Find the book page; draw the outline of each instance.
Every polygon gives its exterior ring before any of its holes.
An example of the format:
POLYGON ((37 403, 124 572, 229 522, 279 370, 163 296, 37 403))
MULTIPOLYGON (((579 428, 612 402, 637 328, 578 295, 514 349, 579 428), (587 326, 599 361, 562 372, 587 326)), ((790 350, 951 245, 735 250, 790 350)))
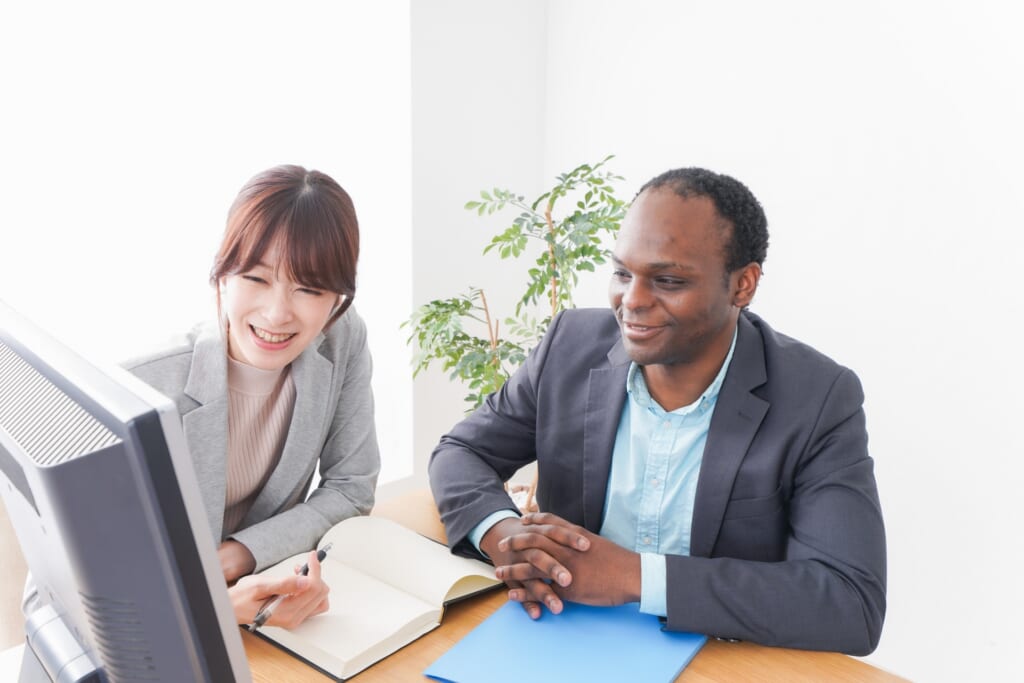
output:
MULTIPOLYGON (((273 627, 265 627, 260 631, 300 655, 336 673, 361 669, 436 626, 440 618, 440 609, 357 570, 348 567, 329 556, 322 562, 322 577, 332 587, 329 595, 330 607, 328 612, 310 618, 291 631, 273 627)), ((281 564, 272 569, 284 568, 281 564)))
POLYGON ((483 562, 452 555, 447 547, 424 537, 390 520, 380 517, 365 516, 349 518, 334 527, 322 538, 321 545, 328 542, 335 543, 329 556, 420 598, 438 608, 446 602, 499 584, 492 567, 483 562))

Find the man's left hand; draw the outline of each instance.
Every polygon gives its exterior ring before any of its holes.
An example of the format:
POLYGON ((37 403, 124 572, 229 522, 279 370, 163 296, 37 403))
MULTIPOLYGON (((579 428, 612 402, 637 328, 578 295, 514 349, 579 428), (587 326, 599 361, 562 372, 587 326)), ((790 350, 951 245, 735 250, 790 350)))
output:
MULTIPOLYGON (((538 537, 549 539, 565 538, 567 531, 584 536, 589 540, 589 548, 583 552, 559 543, 544 543, 544 550, 567 569, 572 577, 571 583, 564 587, 553 581, 549 586, 563 599, 585 604, 608 606, 640 601, 641 564, 639 555, 558 516, 550 513, 530 513, 522 517, 522 523, 530 528, 531 533, 520 533, 501 539, 498 547, 504 551, 521 551, 538 546, 538 537)), ((517 564, 496 567, 496 577, 506 581, 520 581, 547 578, 544 569, 525 562, 517 564)), ((515 589, 509 592, 510 599, 521 602, 534 600, 525 589, 515 589)))

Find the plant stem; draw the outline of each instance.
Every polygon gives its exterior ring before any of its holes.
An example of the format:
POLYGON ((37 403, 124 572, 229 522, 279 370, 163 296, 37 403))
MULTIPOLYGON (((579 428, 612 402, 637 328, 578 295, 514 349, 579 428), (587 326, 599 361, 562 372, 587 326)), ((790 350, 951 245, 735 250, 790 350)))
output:
MULTIPOLYGON (((486 320, 485 323, 488 331, 490 347, 493 352, 497 349, 498 323, 496 320, 492 325, 489 309, 484 291, 481 288, 480 293, 481 302, 486 320)), ((500 365, 500 361, 496 353, 493 358, 493 361, 496 366, 500 365)))
POLYGON ((552 270, 551 285, 551 316, 553 319, 557 312, 557 301, 558 282, 554 273, 557 273, 556 264, 557 266, 554 248, 555 234, 555 230, 552 217, 553 199, 547 206, 544 215, 547 225, 550 237, 548 244, 548 250, 550 263, 552 270))

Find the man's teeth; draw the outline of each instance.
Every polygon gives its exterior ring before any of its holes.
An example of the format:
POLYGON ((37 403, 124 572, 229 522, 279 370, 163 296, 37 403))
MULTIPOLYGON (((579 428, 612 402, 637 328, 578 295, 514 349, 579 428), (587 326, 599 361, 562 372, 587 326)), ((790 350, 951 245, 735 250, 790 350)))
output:
POLYGON ((253 326, 251 329, 254 331, 255 335, 261 339, 270 343, 280 343, 286 341, 295 335, 293 334, 273 334, 257 327, 253 326))

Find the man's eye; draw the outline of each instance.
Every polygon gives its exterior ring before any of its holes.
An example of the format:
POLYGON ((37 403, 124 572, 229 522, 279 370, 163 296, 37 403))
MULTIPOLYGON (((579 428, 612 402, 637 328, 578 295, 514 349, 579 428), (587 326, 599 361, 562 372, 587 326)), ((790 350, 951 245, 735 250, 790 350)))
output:
POLYGON ((672 278, 657 278, 656 282, 660 287, 667 288, 676 288, 685 285, 685 281, 680 279, 672 278))
POLYGON ((613 271, 612 277, 620 281, 624 281, 630 279, 630 274, 626 271, 619 269, 613 271))

